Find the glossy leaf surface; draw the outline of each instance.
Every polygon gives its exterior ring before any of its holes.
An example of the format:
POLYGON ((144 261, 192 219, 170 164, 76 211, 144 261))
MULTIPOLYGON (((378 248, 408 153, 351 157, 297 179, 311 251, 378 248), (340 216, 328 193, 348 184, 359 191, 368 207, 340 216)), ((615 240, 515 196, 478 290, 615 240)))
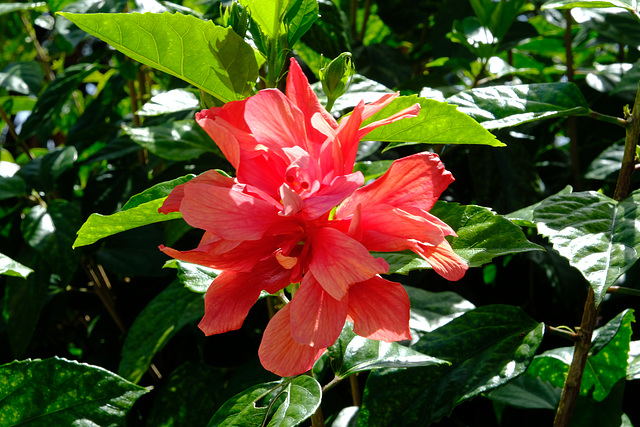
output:
POLYGON ((34 271, 30 267, 25 266, 5 255, 0 253, 0 274, 5 275, 26 278, 34 271))
POLYGON ((105 237, 145 225, 182 217, 180 213, 163 214, 158 212, 164 200, 175 186, 186 182, 193 178, 191 174, 186 176, 158 184, 131 198, 125 205, 121 211, 111 215, 92 214, 82 226, 78 232, 78 236, 72 247, 77 247, 92 244, 105 237))
POLYGON ((99 38, 125 54, 136 60, 182 79, 226 102, 243 98, 248 95, 258 76, 258 68, 252 48, 230 29, 217 26, 210 21, 203 21, 191 16, 167 13, 157 14, 150 13, 142 14, 82 14, 60 13, 65 17, 90 34, 99 38))
POLYGON ((534 211, 533 219, 542 235, 548 237, 554 248, 564 257, 568 259, 571 265, 578 269, 589 282, 595 292, 596 306, 601 303, 608 288, 637 261, 640 248, 640 220, 638 220, 638 209, 640 205, 640 191, 635 191, 624 201, 619 203, 608 197, 596 192, 583 192, 552 196, 543 201, 534 211))
POLYGON ((336 343, 329 348, 329 354, 335 375, 343 378, 358 372, 381 368, 404 368, 444 364, 449 364, 446 361, 425 355, 417 351, 394 342, 390 343, 363 338, 353 333, 353 324, 347 323, 336 343))
POLYGON ((521 124, 545 118, 586 115, 590 111, 586 100, 576 85, 568 83, 547 83, 524 85, 496 86, 467 90, 448 98, 447 102, 457 105, 460 111, 469 115, 479 122, 485 129, 497 129, 521 124))
MULTIPOLYGON (((608 336, 608 330, 617 330, 615 336, 596 354, 592 348, 586 364, 581 384, 580 392, 581 396, 592 396, 596 401, 601 401, 607 397, 616 383, 627 376, 627 366, 629 354, 631 332, 631 324, 634 320, 633 310, 626 310, 611 321, 597 332, 608 336)), ((573 347, 564 347, 551 350, 535 357, 526 375, 538 377, 543 381, 548 381, 554 386, 559 388, 563 387, 566 376, 573 357, 573 347)), ((595 345, 598 341, 597 335, 591 345, 595 345)))
MULTIPOLYGON (((502 216, 496 214, 487 208, 471 205, 462 205, 438 201, 430 212, 452 227, 459 237, 450 238, 452 249, 472 267, 480 266, 489 262, 495 257, 515 253, 542 250, 541 247, 528 241, 521 229, 502 216)), ((410 251, 389 253, 379 253, 390 265, 390 272, 404 274, 416 269, 430 268, 429 264, 422 258, 410 251)))
POLYGON ((102 368, 57 358, 42 360, 29 360, 14 362, 0 366, 0 424, 5 426, 26 425, 118 425, 123 422, 126 413, 140 396, 147 393, 146 389, 135 385, 102 368))
POLYGON ((303 375, 281 382, 275 382, 260 384, 250 388, 232 397, 217 411, 209 422, 208 426, 266 425, 271 426, 295 426, 309 417, 315 412, 320 404, 322 393, 320 385, 314 378, 303 375), (270 412, 276 410, 270 421, 266 424, 267 418, 270 412), (271 409, 264 405, 272 404, 271 409), (262 400, 269 395, 267 401, 262 400))
POLYGON ((455 106, 445 103, 418 97, 414 95, 398 97, 386 107, 365 122, 365 124, 388 117, 416 103, 420 103, 421 109, 418 117, 400 120, 380 127, 367 134, 366 139, 389 142, 387 149, 400 146, 418 144, 474 144, 494 146, 498 147, 503 145, 490 133, 471 118, 458 110, 455 106))
POLYGON ((367 382, 358 425, 381 426, 393 424, 394 420, 401 419, 408 425, 427 425, 440 419, 462 402, 479 394, 493 389, 516 377, 525 371, 542 339, 544 325, 536 323, 517 307, 496 305, 481 307, 466 313, 421 338, 413 347, 420 352, 452 362, 449 366, 443 365, 402 370, 386 369, 371 373, 367 382))

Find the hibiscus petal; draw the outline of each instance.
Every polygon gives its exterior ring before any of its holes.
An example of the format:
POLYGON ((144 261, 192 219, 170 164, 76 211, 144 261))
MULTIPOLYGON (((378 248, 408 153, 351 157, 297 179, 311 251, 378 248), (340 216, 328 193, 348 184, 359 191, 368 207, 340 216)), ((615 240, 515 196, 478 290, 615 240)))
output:
POLYGON ((298 375, 308 371, 312 368, 317 359, 324 353, 325 348, 317 348, 297 343, 291 335, 290 310, 289 304, 287 304, 271 319, 264 332, 261 344, 258 352, 261 363, 264 368, 280 376, 285 377, 298 375))
POLYGON ((433 215, 423 211, 413 211, 421 215, 414 215, 401 209, 394 208, 388 205, 378 205, 363 212, 361 222, 362 238, 358 240, 370 251, 386 252, 400 251, 413 248, 415 241, 426 243, 438 243, 442 241, 445 235, 454 234, 451 228, 433 215))
POLYGON ((340 302, 329 295, 311 274, 306 274, 299 289, 295 294, 290 304, 291 308, 290 315, 292 328, 291 335, 297 343, 316 347, 327 347, 333 344, 340 334, 344 325, 347 312, 347 295, 340 302))
POLYGON ((360 171, 355 173, 336 177, 329 185, 322 188, 310 197, 304 200, 304 219, 311 220, 318 218, 337 206, 360 187, 364 182, 364 177, 360 171))
POLYGON ((247 100, 227 102, 223 107, 216 107, 196 113, 196 122, 206 131, 223 153, 232 166, 237 169, 238 167, 242 151, 249 153, 256 144, 255 140, 251 135, 244 118, 245 107, 247 100))
POLYGON ((184 190, 185 186, 191 183, 203 183, 230 188, 236 183, 233 179, 222 175, 213 170, 209 170, 194 178, 188 182, 174 187, 174 188, 158 210, 161 213, 167 214, 171 212, 175 212, 179 211, 184 195, 184 190))
POLYGON ((337 213, 337 218, 344 218, 352 214, 358 204, 362 205, 363 212, 366 212, 368 208, 376 205, 385 204, 407 210, 411 208, 427 211, 433 206, 441 194, 454 179, 450 172, 445 169, 438 156, 432 153, 420 153, 394 161, 388 171, 372 183, 360 188, 339 207, 337 213))
POLYGON ((214 185, 194 183, 185 187, 185 196, 181 205, 181 212, 185 221, 194 227, 208 230, 224 239, 231 240, 259 240, 272 227, 279 225, 285 226, 284 232, 286 228, 285 218, 278 215, 278 210, 272 203, 241 192, 234 188, 227 188, 214 185))
POLYGON ((349 288, 349 306, 348 313, 354 323, 354 333, 367 338, 385 341, 389 342, 403 340, 411 338, 409 327, 410 309, 410 303, 409 298, 405 290, 400 284, 386 280, 377 276, 369 280, 355 284, 349 288))
POLYGON ((310 145, 309 152, 317 159, 319 146, 326 138, 323 132, 318 129, 312 124, 311 120, 314 115, 318 114, 317 120, 324 122, 321 126, 326 126, 335 129, 339 126, 333 117, 320 103, 315 93, 310 86, 308 80, 296 60, 291 57, 289 71, 287 76, 286 95, 297 108, 303 113, 305 120, 305 127, 310 145))
POLYGON ((270 149, 278 150, 283 148, 300 146, 306 149, 306 142, 305 119, 303 113, 280 91, 276 89, 265 89, 248 99, 245 111, 245 120, 257 141, 270 149))
POLYGON ((310 235, 311 243, 311 259, 309 267, 309 271, 313 274, 324 290, 337 300, 341 300, 346 294, 349 287, 353 283, 367 280, 378 274, 386 273, 389 265, 382 259, 375 259, 362 244, 338 230, 329 227, 325 227, 313 231, 310 235))
POLYGON ((411 249, 420 255, 429 263, 436 273, 448 280, 456 281, 462 278, 468 268, 466 262, 453 251, 449 243, 445 240, 436 245, 426 245, 418 243, 411 249))
POLYGON ((205 314, 198 326, 206 335, 222 333, 240 328, 250 309, 257 300, 263 288, 272 294, 289 285, 290 273, 279 265, 273 257, 256 265, 252 271, 244 273, 224 271, 217 276, 209 287, 205 296, 205 314))
POLYGON ((187 251, 180 251, 161 245, 159 249, 166 254, 176 259, 220 270, 229 270, 239 272, 245 272, 249 271, 261 260, 269 256, 278 248, 279 244, 282 240, 282 236, 270 236, 270 237, 258 240, 248 241, 219 240, 200 244, 197 248, 187 251))

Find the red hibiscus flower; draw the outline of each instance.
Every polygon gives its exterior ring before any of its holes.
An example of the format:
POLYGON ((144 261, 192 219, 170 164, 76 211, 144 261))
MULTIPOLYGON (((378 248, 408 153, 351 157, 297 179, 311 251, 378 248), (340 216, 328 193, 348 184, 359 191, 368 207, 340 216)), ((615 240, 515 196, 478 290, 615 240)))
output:
POLYGON ((266 89, 249 98, 197 113, 196 120, 209 134, 236 170, 235 180, 209 171, 174 189, 159 211, 166 213, 179 211, 188 224, 206 231, 197 249, 182 251, 160 246, 170 257, 222 270, 206 292, 205 315, 198 326, 208 335, 239 329, 262 290, 275 294, 291 284, 300 284, 291 300, 269 321, 259 351, 261 362, 265 368, 281 376, 293 376, 309 370, 327 347, 334 343, 347 320, 353 322, 355 332, 364 337, 387 341, 409 339, 409 298, 401 285, 384 279, 379 275, 388 272, 388 263, 370 253, 411 250, 423 257, 437 273, 450 280, 457 280, 464 275, 468 265, 452 251, 444 236, 456 234, 451 228, 428 212, 443 191, 454 179, 435 154, 421 153, 395 161, 384 175, 364 187, 363 175, 353 169, 359 141, 371 130, 400 119, 418 116, 418 104, 385 119, 362 126, 363 122, 389 104, 398 94, 390 94, 371 104, 361 103, 338 123, 320 104, 298 64, 292 59, 285 94, 275 89, 266 89))

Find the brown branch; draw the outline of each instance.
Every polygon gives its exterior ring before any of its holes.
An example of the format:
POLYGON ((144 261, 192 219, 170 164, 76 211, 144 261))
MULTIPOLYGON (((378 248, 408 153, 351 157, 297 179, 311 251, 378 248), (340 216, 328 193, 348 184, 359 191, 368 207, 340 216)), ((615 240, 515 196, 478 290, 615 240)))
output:
POLYGON ((580 390, 581 381, 586 364, 591 343, 592 334, 595 327, 597 315, 596 316, 595 297, 593 289, 590 285, 584 308, 583 316, 580 328, 577 332, 575 348, 572 362, 565 383, 554 422, 554 427, 569 427, 571 419, 580 390))
POLYGON ((622 164, 613 198, 619 202, 627 198, 631 184, 632 175, 635 169, 635 163, 636 147, 640 133, 640 87, 638 88, 632 112, 626 116, 627 125, 626 131, 625 145, 622 164))

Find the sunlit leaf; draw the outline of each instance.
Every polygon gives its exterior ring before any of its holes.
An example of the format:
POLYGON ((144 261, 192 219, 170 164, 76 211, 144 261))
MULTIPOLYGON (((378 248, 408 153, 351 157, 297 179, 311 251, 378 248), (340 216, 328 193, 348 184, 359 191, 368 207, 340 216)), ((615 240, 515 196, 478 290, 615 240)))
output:
POLYGON ((204 313, 204 304, 202 295, 189 291, 176 281, 154 298, 140 313, 131 327, 126 337, 122 351, 122 358, 118 370, 118 374, 134 383, 138 383, 147 370, 153 358, 180 329, 186 325, 200 319, 204 313))
POLYGON ((295 426, 309 417, 316 411, 320 404, 322 393, 320 385, 315 379, 309 376, 303 375, 281 382, 277 381, 257 385, 237 394, 227 401, 214 415, 209 422, 207 426, 242 426, 265 425, 274 427, 279 426, 295 426), (276 411, 270 422, 266 424, 270 403, 275 406, 270 409, 276 411), (264 398, 270 396, 265 403, 264 398), (283 395, 284 399, 277 399, 283 395))
POLYGON ((99 38, 125 54, 138 61, 180 78, 225 102, 246 98, 258 77, 258 66, 252 48, 230 29, 217 26, 211 21, 203 21, 191 16, 167 13, 157 14, 152 13, 112 14, 75 14, 62 12, 61 15, 70 20, 83 30, 99 38))
POLYGON ((283 22, 282 17, 288 2, 280 0, 240 0, 239 3, 248 9, 251 17, 258 25, 261 31, 268 37, 273 38, 280 34, 281 30, 281 26, 283 22))
POLYGON ((40 63, 36 61, 29 61, 25 62, 14 62, 8 65, 0 74, 0 88, 4 88, 8 91, 17 92, 26 95, 36 95, 44 79, 44 72, 40 63))
POLYGON ((125 204, 126 208, 112 215, 91 214, 87 221, 83 224, 73 245, 75 247, 92 244, 105 237, 145 225, 182 217, 180 213, 163 214, 158 212, 164 200, 175 186, 185 183, 194 177, 192 174, 176 179, 158 184, 133 197, 125 204))
POLYGON ((195 121, 190 119, 165 123, 157 126, 147 127, 124 127, 124 131, 129 135, 133 141, 157 155, 163 158, 175 161, 188 160, 199 156, 206 152, 219 152, 218 147, 207 134, 195 121))
POLYGON ((545 3, 540 7, 543 9, 560 9, 575 8, 579 7, 584 8, 601 8, 618 7, 630 10, 635 10, 637 7, 635 0, 552 0, 545 3))
MULTIPOLYGON (((451 238, 450 242, 454 252, 466 260, 471 267, 477 267, 487 263, 497 256, 539 250, 543 250, 540 246, 529 242, 520 228, 501 216, 484 207, 438 201, 430 212, 452 227, 458 236, 451 238)), ((389 272, 405 274, 412 270, 430 268, 428 262, 412 252, 407 251, 388 253, 378 253, 390 264, 389 272)))
POLYGON ((46 10, 47 3, 43 2, 21 3, 17 2, 15 3, 0 4, 0 15, 7 13, 16 11, 23 10, 37 9, 42 11, 46 10))
POLYGON ((627 374, 627 380, 633 380, 640 379, 640 341, 631 341, 630 344, 628 363, 627 374))
POLYGON ((5 255, 0 253, 0 274, 10 276, 26 278, 34 271, 31 268, 27 267, 5 255))
POLYGON ((146 389, 135 385, 100 367, 57 358, 19 361, 0 366, 0 424, 4 426, 29 425, 48 425, 52 426, 75 425, 119 425, 124 422, 126 413, 140 396, 147 393, 146 389))
POLYGON ((199 102, 197 98, 192 92, 182 89, 174 89, 154 96, 146 103, 142 107, 138 112, 138 116, 155 116, 199 108, 199 102))
POLYGON ((311 26, 318 18, 318 0, 294 0, 289 2, 284 18, 284 22, 287 28, 288 40, 288 45, 291 47, 308 31, 311 26))
POLYGON ((447 291, 443 292, 431 292, 421 289, 409 286, 405 286, 411 302, 410 321, 410 327, 412 331, 412 335, 417 331, 422 334, 426 332, 430 332, 444 325, 454 319, 471 310, 475 309, 474 305, 456 293, 447 291))
POLYGON ((521 85, 495 86, 483 88, 477 88, 461 92, 447 99, 449 103, 457 105, 459 110, 471 116, 486 129, 495 129, 517 125, 545 118, 586 115, 590 110, 584 97, 576 85, 568 82, 521 85))
POLYGON ((353 332, 353 325, 347 323, 337 341, 329 349, 329 354, 335 375, 343 378, 358 372, 382 368, 401 368, 445 364, 449 362, 433 357, 428 356, 410 348, 402 346, 395 342, 389 343, 360 337, 353 332))
POLYGON ((614 174, 618 174, 621 168, 624 151, 624 144, 617 144, 607 148, 591 162, 585 173, 585 178, 603 180, 614 174))
POLYGON ((178 278, 183 285, 192 291, 198 293, 205 293, 212 282, 218 275, 219 271, 200 265, 178 260, 169 260, 163 268, 175 268, 178 270, 177 274, 178 278))
POLYGON ((388 426, 400 419, 407 425, 428 425, 449 414, 453 408, 466 400, 504 384, 525 371, 542 339, 544 326, 532 320, 523 311, 516 307, 496 305, 477 308, 466 313, 430 333, 425 335, 412 347, 431 356, 449 361, 452 365, 440 365, 407 369, 384 369, 371 372, 367 381, 358 423, 371 426, 388 426))
POLYGON ((608 288, 637 261, 640 248, 640 235, 637 231, 640 227, 637 213, 640 203, 640 191, 635 191, 624 201, 619 203, 605 195, 595 192, 582 192, 552 196, 544 200, 534 211, 533 219, 542 235, 548 237, 555 250, 568 259, 570 264, 579 270, 588 281, 595 292, 596 306, 601 303, 608 288))
MULTIPOLYGON (((613 338, 595 354, 592 348, 585 366, 579 393, 583 396, 590 396, 597 401, 601 401, 606 398, 616 383, 627 376, 627 366, 629 355, 631 332, 631 324, 634 320, 633 310, 625 310, 604 327, 597 331, 593 344, 598 342, 598 333, 602 331, 606 335, 606 329, 614 329, 618 330, 613 338)), ((538 377, 543 381, 548 381, 556 387, 562 388, 564 384, 568 370, 573 358, 574 347, 563 347, 547 351, 540 355, 535 357, 526 375, 538 377)))
POLYGON ((363 123, 367 124, 388 117, 419 102, 421 109, 418 117, 399 120, 393 123, 382 126, 367 134, 366 139, 390 142, 387 148, 421 143, 428 144, 472 144, 496 146, 504 145, 473 119, 460 111, 453 105, 412 95, 398 97, 382 110, 363 123))
POLYGON ((40 205, 34 206, 26 215, 21 224, 21 229, 25 242, 43 256, 43 260, 51 267, 54 272, 62 276, 63 280, 69 280, 78 267, 80 253, 72 250, 72 242, 81 222, 80 206, 62 199, 51 201, 47 207, 40 205))

